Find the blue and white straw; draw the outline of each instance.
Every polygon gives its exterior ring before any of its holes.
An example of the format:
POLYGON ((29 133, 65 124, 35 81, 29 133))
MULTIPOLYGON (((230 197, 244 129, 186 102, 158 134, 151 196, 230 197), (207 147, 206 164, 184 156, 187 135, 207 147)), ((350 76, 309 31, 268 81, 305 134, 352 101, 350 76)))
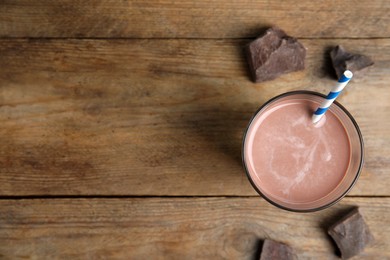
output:
POLYGON ((350 70, 346 70, 343 74, 338 81, 338 83, 329 93, 326 98, 315 112, 312 117, 313 124, 319 122, 325 113, 344 88, 352 78, 353 74, 350 70))

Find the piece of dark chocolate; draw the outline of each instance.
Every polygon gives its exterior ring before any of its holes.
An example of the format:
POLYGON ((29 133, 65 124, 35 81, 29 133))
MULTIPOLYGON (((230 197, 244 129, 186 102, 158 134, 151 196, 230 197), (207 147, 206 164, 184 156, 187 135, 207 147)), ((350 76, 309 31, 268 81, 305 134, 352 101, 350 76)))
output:
POLYGON ((347 259, 352 257, 362 252, 367 245, 374 241, 374 238, 360 213, 358 208, 355 208, 328 229, 328 233, 333 239, 337 245, 340 250, 342 258, 347 259))
POLYGON ((296 257, 291 247, 283 243, 278 242, 268 239, 266 239, 263 244, 261 253, 260 258, 260 260, 279 260, 277 259, 285 260, 296 259, 296 257))
POLYGON ((364 55, 357 54, 353 54, 348 52, 340 45, 338 45, 331 50, 330 55, 334 69, 338 78, 343 74, 345 70, 349 70, 353 72, 357 76, 362 75, 366 68, 373 65, 374 63, 370 58, 364 55))
POLYGON ((259 82, 274 79, 282 74, 305 69, 304 62, 306 54, 306 48, 294 38, 289 36, 283 31, 276 27, 274 27, 269 29, 261 36, 249 44, 245 49, 251 73, 254 81, 259 82))

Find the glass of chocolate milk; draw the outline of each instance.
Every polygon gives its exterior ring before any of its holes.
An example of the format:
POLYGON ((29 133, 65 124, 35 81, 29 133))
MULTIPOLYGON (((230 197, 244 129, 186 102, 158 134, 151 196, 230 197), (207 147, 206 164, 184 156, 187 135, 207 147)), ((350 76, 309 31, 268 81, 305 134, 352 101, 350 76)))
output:
POLYGON ((292 211, 303 212, 317 211, 331 206, 344 197, 356 182, 362 168, 364 155, 362 135, 357 124, 349 112, 337 102, 333 103, 320 122, 313 124, 312 115, 326 96, 315 92, 305 91, 295 91, 280 95, 266 102, 253 116, 244 135, 242 153, 243 164, 250 181, 255 190, 271 203, 281 208, 292 211))

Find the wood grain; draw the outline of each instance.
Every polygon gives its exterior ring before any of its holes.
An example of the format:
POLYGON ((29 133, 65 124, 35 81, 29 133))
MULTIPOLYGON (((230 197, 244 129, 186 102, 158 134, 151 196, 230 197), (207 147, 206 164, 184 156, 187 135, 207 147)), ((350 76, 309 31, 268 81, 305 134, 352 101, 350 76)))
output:
POLYGON ((179 1, 153 0, 155 1, 129 0, 120 1, 114 0, 64 0, 60 1, 40 0, 33 1, 25 0, 2 0, 0 4, 0 37, 74 37, 81 38, 85 37, 120 38, 237 38, 257 36, 262 29, 271 25, 277 25, 296 37, 319 38, 353 38, 390 37, 390 2, 385 0, 311 1, 307 0, 271 1, 264 0, 258 1, 208 1, 204 0, 196 1, 189 0, 179 1))
POLYGON ((364 253, 353 259, 390 259, 390 214, 390 198, 346 198, 339 205, 318 213, 299 214, 283 211, 258 198, 180 198, 172 199, 150 198, 148 199, 67 199, 33 200, 0 200, 0 257, 6 259, 144 259, 256 259, 262 239, 269 238, 290 244, 295 250, 299 259, 339 259, 335 253, 336 249, 325 230, 339 217, 346 213, 354 206, 360 206, 364 217, 376 239, 376 243, 365 249, 364 253))
POLYGON ((366 163, 360 179, 351 194, 389 196, 390 169, 390 93, 388 89, 390 61, 390 39, 362 40, 302 40, 303 44, 308 48, 307 69, 259 85, 250 82, 242 48, 248 41, 240 40, 5 40, 0 42, 0 192, 0 196, 53 195, 257 195, 249 184, 241 165, 240 152, 242 134, 252 114, 267 99, 290 90, 306 89, 327 93, 334 82, 334 75, 329 66, 327 51, 329 46, 342 44, 350 51, 370 55, 376 63, 364 79, 355 79, 338 99, 348 108, 360 125, 365 139, 366 163))

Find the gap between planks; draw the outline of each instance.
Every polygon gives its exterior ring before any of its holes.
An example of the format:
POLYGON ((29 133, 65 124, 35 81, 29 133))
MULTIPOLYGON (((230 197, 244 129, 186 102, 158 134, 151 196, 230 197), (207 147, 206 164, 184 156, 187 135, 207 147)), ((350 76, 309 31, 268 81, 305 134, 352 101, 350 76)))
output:
MULTIPOLYGON (((0 40, 98 40, 157 40, 203 40, 207 41, 218 40, 247 40, 254 39, 261 35, 260 33, 257 37, 221 37, 223 38, 217 37, 213 38, 201 37, 162 37, 154 38, 144 37, 146 38, 140 37, 0 37, 0 40)), ((301 40, 381 40, 390 39, 390 37, 296 37, 293 35, 289 35, 301 40)))
MULTIPOLYGON (((184 198, 227 198, 225 199, 234 198, 263 198, 255 195, 240 196, 242 195, 202 195, 196 196, 188 195, 182 195, 178 196, 172 195, 122 195, 80 195, 82 196, 76 195, 56 195, 50 196, 32 195, 30 196, 0 196, 0 200, 10 200, 41 199, 100 199, 138 199, 143 198, 147 199, 152 198, 167 198, 171 199, 171 198, 175 199, 184 198)), ((390 198, 390 196, 382 195, 349 195, 344 198, 390 198)))

